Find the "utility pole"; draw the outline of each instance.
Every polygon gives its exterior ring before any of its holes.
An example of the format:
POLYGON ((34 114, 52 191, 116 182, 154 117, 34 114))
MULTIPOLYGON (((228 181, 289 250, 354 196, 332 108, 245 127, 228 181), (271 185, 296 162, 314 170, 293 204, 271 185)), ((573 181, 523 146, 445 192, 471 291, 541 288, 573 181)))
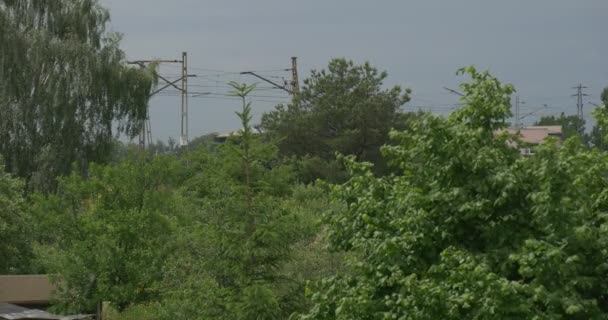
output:
POLYGON ((151 126, 149 114, 148 113, 146 120, 146 128, 147 132, 146 132, 148 144, 149 144, 153 143, 152 138, 151 130, 151 126))
POLYGON ((584 96, 588 96, 587 94, 583 94, 583 89, 587 88, 588 87, 582 85, 582 84, 577 85, 579 86, 573 87, 573 89, 577 89, 577 93, 571 96, 576 96, 577 98, 577 116, 579 120, 576 125, 577 127, 577 132, 582 136, 584 133, 584 126, 582 125, 584 117, 583 110, 583 98, 584 96))
POLYGON ((516 96, 515 111, 515 124, 514 122, 515 129, 519 129, 521 128, 520 121, 521 120, 519 114, 520 116, 520 104, 525 104, 525 102, 520 100, 519 96, 516 96))
POLYGON ((152 144, 151 128, 148 110, 148 108, 146 108, 146 114, 144 119, 140 120, 140 124, 141 128, 139 135, 139 146, 142 150, 146 148, 146 145, 152 144))
POLYGON ((146 146, 146 120, 148 116, 148 109, 146 106, 146 113, 145 118, 138 121, 140 125, 140 128, 138 145, 141 150, 144 150, 146 146))
POLYGON ((187 146, 189 142, 188 131, 188 84, 187 53, 183 51, 182 56, 182 74, 181 81, 182 79, 181 100, 181 123, 180 146, 182 147, 187 146))
POLYGON ((291 94, 295 97, 299 92, 299 83, 298 76, 297 61, 297 57, 292 57, 292 73, 291 90, 291 94))

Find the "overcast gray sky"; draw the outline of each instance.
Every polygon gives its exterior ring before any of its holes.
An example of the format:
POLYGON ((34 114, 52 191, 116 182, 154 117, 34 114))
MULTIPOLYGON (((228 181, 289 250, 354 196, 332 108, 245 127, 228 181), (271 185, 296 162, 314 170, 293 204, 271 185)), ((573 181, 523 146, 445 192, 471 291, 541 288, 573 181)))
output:
MULTIPOLYGON (((608 0, 514 0, 506 1, 472 0, 451 1, 445 0, 344 0, 340 1, 320 0, 294 1, 290 0, 234 0, 200 1, 192 0, 100 0, 111 12, 113 30, 124 34, 122 46, 130 60, 152 58, 179 59, 183 50, 189 53, 190 72, 200 76, 192 80, 190 90, 196 92, 211 92, 215 94, 190 99, 190 138, 211 132, 222 132, 238 129, 239 123, 233 111, 240 109, 238 102, 220 95, 227 92, 226 82, 233 80, 250 83, 257 81, 249 76, 238 75, 238 71, 257 70, 277 81, 289 78, 289 72, 268 70, 290 68, 290 56, 299 56, 300 79, 305 78, 311 69, 322 69, 332 57, 346 57, 358 63, 369 61, 375 66, 390 73, 386 85, 398 84, 413 89, 412 101, 406 105, 406 109, 422 108, 445 114, 458 98, 444 90, 444 86, 456 88, 463 79, 454 75, 459 67, 473 64, 482 69, 488 69, 502 81, 514 84, 522 100, 527 102, 522 109, 523 114, 547 103, 550 107, 539 114, 576 113, 576 101, 573 86, 581 83, 588 86, 586 101, 597 103, 602 88, 608 85, 608 0)), ((151 119, 153 139, 179 136, 179 96, 156 96, 151 102, 151 119)), ((262 90, 255 92, 253 107, 257 117, 280 101, 288 101, 287 96, 279 90, 269 90, 261 83, 262 90)), ((175 65, 161 68, 164 75, 175 78, 180 71, 175 65)), ((589 114, 592 107, 588 102, 585 106, 585 114, 589 114)), ((536 120, 531 116, 526 121, 536 120)))

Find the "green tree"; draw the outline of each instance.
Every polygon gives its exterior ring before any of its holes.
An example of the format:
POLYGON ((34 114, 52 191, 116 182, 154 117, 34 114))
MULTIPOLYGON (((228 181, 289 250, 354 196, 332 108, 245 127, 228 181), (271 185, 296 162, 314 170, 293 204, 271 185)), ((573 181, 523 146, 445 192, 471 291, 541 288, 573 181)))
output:
MULTIPOLYGON (((147 306, 144 310, 152 309, 159 319, 285 319, 294 311, 303 309, 305 302, 303 295, 304 290, 303 267, 290 259, 295 255, 302 258, 305 244, 318 233, 318 215, 311 214, 311 210, 317 210, 325 204, 323 194, 307 189, 294 192, 292 168, 278 160, 276 146, 254 131, 251 125, 251 108, 246 96, 254 88, 232 83, 236 95, 243 99, 242 111, 238 113, 243 128, 215 150, 200 147, 184 155, 192 175, 181 187, 180 231, 174 247, 179 248, 165 268, 163 285, 166 289, 158 303, 147 306)), ((326 269, 319 263, 316 268, 326 269)))
POLYGON ((409 100, 409 90, 403 90, 397 86, 387 89, 382 88, 383 83, 387 76, 387 72, 380 72, 368 63, 358 65, 344 59, 335 59, 330 61, 327 70, 315 71, 306 79, 300 93, 294 102, 285 106, 281 105, 274 111, 263 115, 261 127, 279 141, 278 145, 282 155, 308 156, 326 161, 334 159, 335 152, 355 155, 362 160, 380 164, 380 147, 387 142, 390 129, 400 125, 400 107, 409 100))
POLYGON ((214 252, 214 258, 209 260, 206 265, 214 282, 225 295, 216 309, 225 310, 214 316, 218 318, 245 319, 280 319, 282 314, 281 305, 282 296, 276 286, 281 280, 278 276, 279 267, 287 260, 290 250, 289 241, 294 235, 296 224, 295 216, 280 204, 280 196, 287 190, 281 190, 281 185, 288 188, 288 173, 280 168, 269 169, 276 154, 276 148, 271 144, 262 143, 254 133, 250 124, 251 118, 251 106, 246 101, 246 95, 255 88, 231 83, 235 90, 234 94, 242 98, 244 108, 237 114, 243 124, 238 136, 218 150, 220 159, 223 163, 216 182, 220 183, 219 195, 216 190, 209 190, 213 196, 205 198, 204 205, 208 215, 209 225, 206 231, 211 236, 209 249, 214 252))
MULTIPOLYGON (((592 146, 596 147, 601 151, 607 150, 606 149, 606 124, 600 120, 596 124, 593 128, 590 134, 590 141, 592 146)), ((608 111, 608 87, 602 91, 601 98, 603 106, 598 106, 594 111, 595 119, 604 119, 608 111)))
POLYGON ((384 155, 401 173, 377 178, 370 172, 370 164, 346 159, 354 178, 344 184, 333 187, 332 197, 343 209, 330 211, 327 216, 333 248, 356 253, 353 274, 333 276, 312 289, 313 306, 303 319, 608 319, 606 250, 608 242, 608 197, 608 156, 595 150, 588 150, 575 139, 569 139, 561 146, 551 142, 542 145, 532 157, 524 157, 506 142, 515 139, 505 134, 496 136, 495 132, 504 127, 510 115, 509 104, 512 86, 502 85, 486 72, 480 73, 470 66, 462 70, 473 79, 462 85, 464 107, 447 118, 427 115, 406 132, 394 132, 395 145, 384 147, 384 155))
POLYGON ((148 98, 155 81, 152 71, 125 66, 124 53, 119 49, 120 35, 105 31, 110 14, 99 5, 97 0, 68 0, 46 1, 24 0, 0 0, 0 115, 0 153, 6 156, 6 170, 24 178, 30 187, 46 191, 55 189, 55 176, 69 173, 72 162, 77 162, 83 171, 90 161, 107 162, 113 143, 113 128, 118 123, 118 132, 133 135, 139 131, 137 119, 145 118, 148 98))
MULTIPOLYGON (((553 116, 545 116, 541 117, 539 121, 537 121, 535 125, 545 126, 552 125, 558 125, 562 126, 562 131, 564 140, 573 136, 580 136, 580 132, 585 132, 585 120, 580 118, 576 115, 571 115, 567 116, 562 112, 559 117, 553 116)), ((586 134, 582 135, 583 142, 587 143, 590 137, 586 134)))
POLYGON ((592 128, 592 130, 589 135, 589 141, 592 147, 597 147, 600 151, 604 151, 606 148, 605 131, 605 127, 597 124, 592 128))
POLYGON ((159 297, 160 290, 157 285, 163 277, 164 266, 172 251, 175 209, 173 191, 184 177, 182 164, 170 157, 157 157, 149 162, 144 154, 134 155, 115 166, 91 165, 89 177, 85 179, 76 174, 60 179, 57 194, 35 196, 32 210, 37 220, 38 254, 50 274, 54 275, 58 289, 59 307, 66 311, 92 311, 99 301, 108 301, 115 309, 122 310, 132 304, 153 301, 159 297))
POLYGON ((26 213, 26 203, 23 197, 23 181, 4 172, 2 156, 0 158, 0 274, 6 274, 21 273, 30 271, 32 258, 33 257, 31 241, 33 240, 32 231, 30 227, 32 221, 26 213))
POLYGON ((218 144, 217 139, 218 134, 216 133, 211 133, 196 137, 189 142, 188 147, 189 150, 195 150, 198 148, 210 148, 211 150, 215 150, 218 144))

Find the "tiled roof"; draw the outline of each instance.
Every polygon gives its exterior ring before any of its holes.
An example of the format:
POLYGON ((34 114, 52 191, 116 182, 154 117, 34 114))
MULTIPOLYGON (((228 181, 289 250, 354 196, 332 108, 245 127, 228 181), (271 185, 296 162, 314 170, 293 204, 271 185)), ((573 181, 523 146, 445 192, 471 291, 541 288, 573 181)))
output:
POLYGON ((518 129, 508 129, 507 131, 511 134, 515 135, 519 135, 520 139, 524 142, 534 144, 540 144, 546 139, 551 136, 561 138, 562 130, 562 126, 531 126, 518 129))

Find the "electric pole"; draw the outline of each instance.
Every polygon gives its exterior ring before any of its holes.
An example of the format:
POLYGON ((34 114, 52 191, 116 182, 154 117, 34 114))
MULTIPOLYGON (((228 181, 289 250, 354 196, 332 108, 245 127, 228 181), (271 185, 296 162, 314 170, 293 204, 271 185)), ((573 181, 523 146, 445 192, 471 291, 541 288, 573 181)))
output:
POLYGON ((520 123, 520 104, 525 104, 525 102, 520 100, 519 96, 516 96, 515 111, 515 124, 514 122, 515 129, 519 129, 521 128, 520 123))
POLYGON ((146 145, 146 130, 148 114, 148 109, 146 106, 146 114, 144 118, 144 119, 139 120, 140 127, 139 138, 138 144, 140 149, 144 150, 146 145))
POLYGON ((577 89, 577 93, 571 96, 576 96, 577 98, 577 116, 579 120, 576 125, 577 127, 577 132, 582 136, 584 133, 583 118, 584 120, 583 107, 583 98, 584 96, 588 96, 587 94, 583 94, 583 89, 587 88, 588 87, 582 85, 582 84, 577 85, 579 86, 573 87, 573 89, 577 89))
POLYGON ((183 51, 182 56, 182 74, 181 81, 182 79, 181 98, 181 123, 180 146, 182 147, 187 146, 189 142, 188 131, 188 84, 187 53, 183 51))
POLYGON ((297 61, 297 57, 292 57, 292 73, 291 90, 291 94, 295 97, 299 92, 299 83, 298 76, 297 61))

